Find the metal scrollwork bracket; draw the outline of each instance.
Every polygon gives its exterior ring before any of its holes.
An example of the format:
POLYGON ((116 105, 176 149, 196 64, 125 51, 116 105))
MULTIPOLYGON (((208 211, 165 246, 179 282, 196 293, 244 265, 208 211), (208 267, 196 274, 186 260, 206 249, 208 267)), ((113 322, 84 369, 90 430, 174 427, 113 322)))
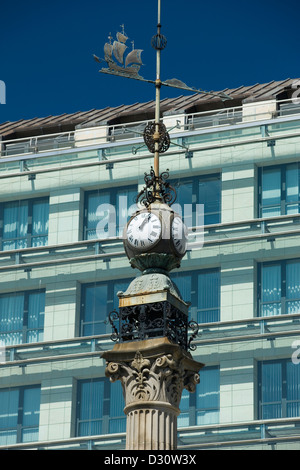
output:
POLYGON ((145 173, 144 180, 146 185, 144 187, 139 193, 136 199, 136 202, 147 207, 157 199, 161 199, 165 204, 172 205, 175 201, 177 196, 176 191, 167 180, 169 176, 168 170, 161 173, 159 177, 156 176, 152 166, 149 174, 145 173))
POLYGON ((191 335, 188 342, 188 349, 192 350, 190 351, 194 351, 198 348, 197 347, 194 343, 193 345, 192 343, 196 337, 197 337, 199 332, 199 328, 198 323, 194 321, 190 321, 188 324, 188 328, 192 330, 193 333, 191 335))

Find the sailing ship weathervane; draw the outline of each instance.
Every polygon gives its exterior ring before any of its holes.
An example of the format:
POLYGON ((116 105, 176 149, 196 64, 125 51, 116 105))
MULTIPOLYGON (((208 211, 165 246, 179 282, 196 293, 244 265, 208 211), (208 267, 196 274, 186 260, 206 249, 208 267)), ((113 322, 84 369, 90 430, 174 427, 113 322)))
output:
POLYGON ((104 46, 104 60, 94 55, 95 60, 98 62, 106 61, 108 68, 103 68, 99 71, 103 73, 118 75, 130 78, 142 79, 138 73, 142 64, 141 55, 143 50, 134 48, 134 43, 132 40, 132 49, 126 56, 125 53, 128 48, 126 43, 129 39, 124 30, 124 25, 121 25, 122 31, 116 33, 116 40, 112 41, 112 37, 110 33, 108 37, 109 42, 106 42, 104 46))

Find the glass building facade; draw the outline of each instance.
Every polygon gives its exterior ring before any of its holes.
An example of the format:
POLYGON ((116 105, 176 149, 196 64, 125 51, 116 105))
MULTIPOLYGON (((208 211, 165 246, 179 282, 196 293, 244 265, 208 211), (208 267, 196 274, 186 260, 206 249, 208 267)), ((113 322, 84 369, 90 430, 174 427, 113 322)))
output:
MULTIPOLYGON (((196 112, 181 108, 163 116, 175 145, 161 157, 161 170, 169 169, 171 183, 177 191, 176 209, 180 209, 189 230, 189 248, 180 268, 169 274, 186 302, 190 302, 189 317, 200 325, 193 358, 205 364, 195 394, 183 392, 178 420, 178 449, 300 449, 300 174, 299 169, 300 111, 288 98, 282 101, 274 98, 267 101, 256 100, 231 108, 196 112), (174 128, 174 119, 180 124, 174 128)), ((0 449, 124 449, 126 426, 121 383, 110 383, 105 376, 105 364, 101 357, 102 352, 113 347, 107 315, 118 307, 118 296, 140 272, 131 268, 123 250, 122 239, 123 228, 136 207, 135 198, 144 185, 144 173, 150 171, 153 159, 142 146, 141 134, 133 132, 145 124, 126 117, 126 123, 95 122, 50 136, 36 137, 33 129, 23 139, 6 136, 0 143, 0 341, 6 357, 0 364, 0 449), (24 174, 24 162, 30 159, 30 170, 24 174), (33 150, 30 145, 34 137, 37 141, 33 150), (123 131, 127 123, 131 132, 123 131)))

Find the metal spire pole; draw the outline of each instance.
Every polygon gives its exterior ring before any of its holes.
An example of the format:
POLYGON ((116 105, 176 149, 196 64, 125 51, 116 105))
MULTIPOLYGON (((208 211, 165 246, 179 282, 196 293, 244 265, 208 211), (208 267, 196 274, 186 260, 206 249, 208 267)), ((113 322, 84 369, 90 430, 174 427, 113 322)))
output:
POLYGON ((159 140, 160 136, 159 132, 160 114, 160 97, 161 81, 160 77, 161 59, 161 48, 158 43, 161 36, 160 34, 161 30, 161 0, 158 0, 158 13, 157 36, 156 59, 156 78, 155 82, 156 92, 155 117, 155 133, 153 137, 155 142, 154 167, 154 172, 156 177, 159 178, 159 140))

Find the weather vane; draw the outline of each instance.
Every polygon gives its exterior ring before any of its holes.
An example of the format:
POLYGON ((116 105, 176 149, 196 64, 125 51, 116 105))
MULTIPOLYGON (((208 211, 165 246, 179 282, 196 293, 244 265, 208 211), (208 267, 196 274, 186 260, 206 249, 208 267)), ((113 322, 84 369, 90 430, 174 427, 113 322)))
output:
POLYGON ((143 50, 134 48, 134 43, 132 40, 132 49, 127 55, 126 52, 128 48, 126 44, 128 38, 125 32, 124 25, 121 25, 121 32, 116 33, 116 39, 112 42, 113 39, 110 33, 108 37, 109 41, 104 44, 104 60, 94 55, 94 59, 99 63, 106 62, 109 68, 102 68, 99 72, 138 80, 154 84, 156 89, 155 112, 155 121, 146 125, 145 129, 143 133, 144 142, 150 153, 154 153, 154 171, 151 171, 154 196, 159 191, 154 188, 161 188, 165 184, 164 179, 159 176, 159 154, 167 151, 171 144, 184 148, 188 152, 188 148, 182 146, 176 143, 171 142, 169 134, 165 126, 160 120, 160 92, 161 86, 165 86, 189 91, 195 93, 203 94, 217 97, 224 101, 232 98, 223 92, 218 93, 210 92, 188 86, 180 80, 175 78, 162 81, 160 72, 161 64, 161 51, 167 46, 167 40, 165 36, 161 34, 161 0, 158 0, 158 15, 157 34, 152 38, 151 43, 152 47, 156 50, 156 80, 148 80, 139 75, 140 68, 143 64, 141 58, 143 50))

